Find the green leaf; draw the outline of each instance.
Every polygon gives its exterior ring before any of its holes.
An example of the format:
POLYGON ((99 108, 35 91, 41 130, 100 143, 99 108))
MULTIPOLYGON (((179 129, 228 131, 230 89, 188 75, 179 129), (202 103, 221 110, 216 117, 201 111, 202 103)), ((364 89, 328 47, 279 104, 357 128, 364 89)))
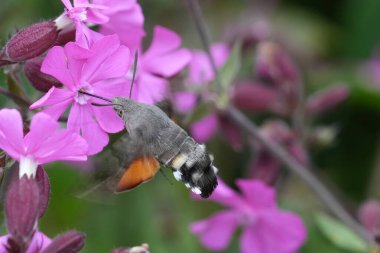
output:
POLYGON ((229 86, 231 86, 233 81, 235 80, 240 70, 241 66, 241 43, 236 43, 233 48, 231 53, 227 61, 220 71, 219 74, 219 80, 220 80, 223 91, 222 93, 226 92, 229 86))
POLYGON ((212 113, 213 109, 214 109, 211 103, 207 103, 207 102, 205 103, 200 103, 184 121, 185 124, 191 124, 196 122, 200 120, 206 116, 212 113))
POLYGON ((315 214, 315 220, 318 227, 325 236, 337 247, 342 249, 349 250, 357 252, 368 252, 368 248, 366 242, 357 235, 345 225, 338 221, 322 213, 315 214))

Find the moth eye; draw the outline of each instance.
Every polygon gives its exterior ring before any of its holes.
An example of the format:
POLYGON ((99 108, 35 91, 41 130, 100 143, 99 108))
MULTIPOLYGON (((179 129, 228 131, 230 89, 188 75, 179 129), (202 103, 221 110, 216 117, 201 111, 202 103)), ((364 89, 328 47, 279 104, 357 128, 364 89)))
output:
POLYGON ((118 116, 121 117, 122 117, 123 114, 122 111, 118 110, 120 111, 117 111, 118 116))

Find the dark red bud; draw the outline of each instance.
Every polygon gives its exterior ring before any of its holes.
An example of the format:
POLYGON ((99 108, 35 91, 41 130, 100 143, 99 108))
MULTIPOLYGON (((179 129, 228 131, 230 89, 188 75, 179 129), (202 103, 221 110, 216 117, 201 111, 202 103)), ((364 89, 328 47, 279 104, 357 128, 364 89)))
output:
POLYGON ((60 32, 55 44, 56 45, 63 46, 69 42, 75 41, 76 32, 75 27, 76 26, 69 26, 66 30, 66 28, 64 29, 60 32))
MULTIPOLYGON (((265 41, 267 42, 262 42, 257 46, 256 67, 256 72, 259 78, 265 80, 269 81, 278 85, 286 84, 287 85, 297 85, 299 81, 299 77, 298 70, 295 65, 291 59, 283 49, 278 45, 272 42, 265 41)), ((289 89, 289 87, 286 88, 289 89)))
POLYGON ((264 182, 269 185, 274 185, 276 182, 279 175, 280 167, 278 160, 273 157, 269 152, 265 150, 261 150, 261 151, 257 153, 255 158, 251 165, 250 169, 251 175, 253 178, 258 179, 264 182))
POLYGON ((20 179, 15 179, 10 185, 6 198, 5 206, 6 218, 8 230, 14 240, 21 244, 27 244, 32 237, 35 230, 35 226, 37 221, 39 206, 39 190, 36 182, 34 179, 30 179, 25 176, 20 179))
POLYGON ((229 118, 222 115, 219 118, 222 131, 224 135, 227 140, 235 150, 239 150, 242 148, 243 142, 242 132, 240 130, 229 118))
POLYGON ((55 44, 57 38, 59 33, 56 26, 54 21, 45 21, 38 23, 34 24, 23 29, 16 33, 7 43, 5 47, 5 60, 14 62, 21 62, 39 56, 55 44))
POLYGON ((261 112, 268 111, 274 108, 276 103, 278 100, 278 94, 275 90, 256 83, 244 83, 246 84, 239 85, 235 87, 232 96, 232 100, 235 106, 240 109, 255 112, 261 112))
POLYGON ((42 166, 38 166, 36 174, 36 179, 39 189, 40 202, 39 207, 39 218, 41 218, 45 212, 47 208, 49 202, 50 196, 50 185, 49 178, 46 172, 42 166))
POLYGON ((74 253, 78 252, 83 248, 85 239, 85 235, 82 233, 75 231, 70 231, 65 233, 54 238, 50 245, 41 252, 44 253, 74 253))
POLYGON ((26 62, 24 66, 24 71, 26 76, 33 86, 35 88, 40 91, 45 92, 47 92, 50 88, 54 86, 57 87, 61 87, 62 85, 58 80, 51 76, 40 71, 42 63, 44 59, 43 57, 38 57, 27 61, 26 62))
POLYGON ((344 85, 337 85, 324 90, 323 90, 314 95, 307 100, 307 111, 314 114, 324 112, 337 106, 347 99, 349 95, 349 89, 344 85))

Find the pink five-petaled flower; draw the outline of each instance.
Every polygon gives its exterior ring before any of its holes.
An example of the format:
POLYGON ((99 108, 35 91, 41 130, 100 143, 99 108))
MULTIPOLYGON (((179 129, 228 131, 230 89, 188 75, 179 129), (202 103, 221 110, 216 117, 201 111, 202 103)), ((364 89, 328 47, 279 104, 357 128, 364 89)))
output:
POLYGON ((128 71, 130 63, 130 52, 127 47, 120 45, 120 41, 116 35, 105 36, 92 43, 90 50, 79 47, 76 43, 69 43, 62 47, 55 47, 50 50, 42 65, 41 71, 51 75, 57 79, 64 85, 63 89, 52 87, 46 95, 32 105, 31 108, 48 107, 45 112, 57 118, 63 113, 70 104, 72 104, 68 120, 68 128, 82 134, 88 143, 88 154, 91 155, 100 152, 108 142, 109 138, 106 132, 111 133, 115 133, 123 130, 123 123, 111 107, 101 107, 93 106, 91 102, 105 103, 103 101, 78 92, 83 91, 112 99, 115 96, 125 96, 129 91, 125 85, 124 77, 128 71))
POLYGON ((30 177, 35 177, 38 165, 48 163, 59 160, 81 161, 86 160, 87 145, 86 141, 77 134, 68 130, 62 130, 58 128, 58 122, 45 113, 38 113, 31 119, 30 130, 24 137, 23 130, 23 123, 20 113, 14 109, 2 109, 0 112, 0 148, 6 152, 10 156, 14 159, 20 162, 20 167, 19 174, 20 178, 25 174, 30 177))
POLYGON ((105 35, 114 34, 119 35, 122 44, 127 46, 133 52, 141 48, 141 39, 145 36, 144 25, 144 18, 141 7, 137 2, 137 0, 93 0, 92 3, 108 7, 109 8, 97 11, 105 15, 109 18, 108 22, 102 23, 100 26, 100 32, 105 35))
POLYGON ((191 225, 191 231, 199 236, 203 244, 208 248, 215 250, 224 250, 228 245, 232 235, 239 225, 244 226, 240 240, 240 246, 243 253, 291 253, 296 252, 303 243, 306 237, 306 229, 301 219, 295 214, 288 212, 279 210, 276 206, 275 195, 275 191, 260 181, 254 180, 238 180, 237 182, 242 194, 238 194, 220 180, 219 185, 211 196, 210 199, 231 208, 228 210, 222 211, 205 220, 196 222, 191 225))
POLYGON ((191 56, 190 52, 187 49, 179 48, 181 44, 181 38, 174 32, 166 28, 157 25, 154 30, 153 40, 148 50, 144 53, 142 55, 139 60, 137 69, 136 82, 133 91, 132 96, 135 100, 151 104, 161 100, 165 97, 169 82, 164 78, 170 78, 178 73, 189 63, 191 56))
POLYGON ((75 24, 76 32, 76 41, 85 41, 84 38, 88 36, 87 34, 89 31, 85 23, 87 22, 93 24, 100 24, 108 22, 109 17, 103 14, 100 10, 106 10, 108 7, 101 5, 93 4, 86 0, 74 0, 73 4, 68 0, 61 0, 65 7, 65 12, 55 20, 56 23, 59 29, 63 29, 73 23, 75 24))

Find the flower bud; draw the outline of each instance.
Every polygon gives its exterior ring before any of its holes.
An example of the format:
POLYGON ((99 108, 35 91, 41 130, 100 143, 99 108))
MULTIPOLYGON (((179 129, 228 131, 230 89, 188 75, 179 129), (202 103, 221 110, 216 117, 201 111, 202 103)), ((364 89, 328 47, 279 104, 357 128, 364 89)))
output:
POLYGON ((50 88, 54 86, 57 87, 61 87, 62 85, 58 80, 51 76, 40 71, 42 63, 44 59, 43 57, 38 57, 27 61, 26 62, 24 66, 24 71, 26 76, 31 83, 33 87, 40 91, 45 92, 47 92, 50 88))
POLYGON ((364 226, 372 235, 379 236, 380 234, 380 204, 378 201, 374 200, 369 200, 362 204, 360 208, 358 216, 360 221, 364 226))
POLYGON ((69 42, 71 42, 75 41, 76 32, 75 27, 74 25, 73 27, 69 27, 64 29, 61 31, 60 32, 55 44, 55 45, 62 46, 63 46, 69 42))
POLYGON ((74 253, 78 252, 83 248, 85 239, 85 235, 82 233, 75 231, 70 231, 58 236, 54 239, 53 240, 50 245, 43 250, 42 253, 74 253))
POLYGON ((324 90, 323 90, 314 95, 307 100, 307 105, 306 105, 308 113, 309 112, 315 114, 324 112, 340 104, 344 101, 346 100, 349 95, 349 89, 344 85, 337 85, 324 90))
POLYGON ((264 150, 260 150, 257 154, 249 169, 251 174, 252 178, 261 180, 262 181, 269 185, 274 185, 276 182, 279 175, 280 167, 278 160, 273 157, 268 151, 264 150))
POLYGON ((39 190, 36 182, 34 179, 30 179, 26 177, 22 177, 21 179, 14 180, 10 185, 6 198, 6 204, 5 208, 7 223, 8 230, 14 240, 20 245, 27 245, 32 237, 35 230, 38 215, 39 203, 39 190))
POLYGON ((267 111, 273 109, 274 105, 278 100, 278 93, 276 93, 274 89, 271 89, 259 84, 253 83, 244 83, 244 84, 236 86, 233 91, 232 98, 233 103, 238 109, 245 110, 255 112, 260 112, 267 111))
MULTIPOLYGON (((278 45, 272 42, 267 41, 259 43, 257 47, 256 66, 256 73, 260 79, 268 81, 277 85, 281 85, 284 84, 293 86, 297 86, 299 82, 299 76, 298 71, 294 63, 283 49, 278 45)), ((290 89, 290 87, 286 87, 286 89, 290 89)))
POLYGON ((42 217, 46 210, 49 202, 50 196, 50 185, 49 178, 46 172, 42 166, 40 164, 37 169, 36 176, 36 180, 38 185, 40 198, 39 209, 38 214, 40 219, 42 217))
POLYGON ((21 62, 39 56, 55 44, 59 31, 55 25, 54 21, 44 21, 39 23, 34 24, 23 29, 16 33, 7 43, 5 47, 4 56, 5 58, 0 60, 5 60, 13 62, 21 62))
POLYGON ((224 135, 227 140, 235 150, 240 150, 242 147, 243 143, 242 134, 240 130, 229 118, 222 115, 219 115, 219 119, 221 128, 224 135))

